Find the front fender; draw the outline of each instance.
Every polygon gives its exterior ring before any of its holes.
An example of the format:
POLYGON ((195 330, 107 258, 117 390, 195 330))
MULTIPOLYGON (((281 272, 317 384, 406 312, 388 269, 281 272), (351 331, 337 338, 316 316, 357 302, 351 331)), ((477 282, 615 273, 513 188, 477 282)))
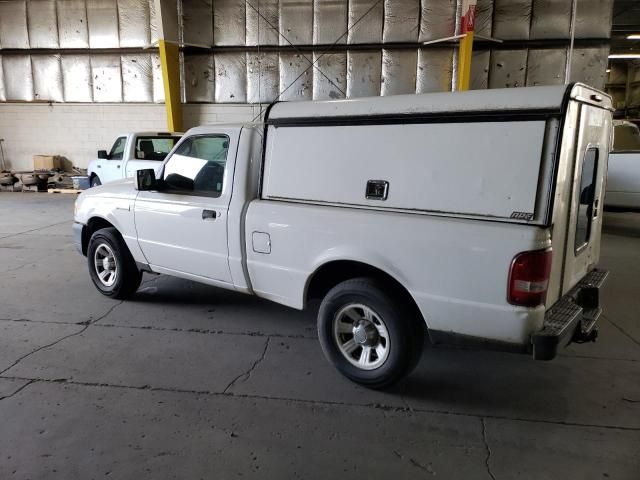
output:
POLYGON ((110 185, 91 188, 78 196, 74 221, 86 225, 92 220, 90 219, 99 218, 108 222, 116 228, 123 238, 135 260, 142 262, 146 262, 138 244, 134 220, 134 209, 135 195, 130 195, 123 192, 119 194, 113 192, 114 188, 110 185))
POLYGON ((90 161, 87 167, 87 175, 89 178, 93 175, 96 174, 96 160, 91 160, 93 161, 90 161))

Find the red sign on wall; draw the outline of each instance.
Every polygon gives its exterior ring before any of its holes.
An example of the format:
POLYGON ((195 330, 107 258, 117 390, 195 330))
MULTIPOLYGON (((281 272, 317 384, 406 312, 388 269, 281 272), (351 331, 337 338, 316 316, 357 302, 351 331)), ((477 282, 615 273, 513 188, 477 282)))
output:
POLYGON ((464 0, 462 7, 461 30, 460 34, 464 34, 474 31, 475 20, 475 16, 476 0, 464 0))

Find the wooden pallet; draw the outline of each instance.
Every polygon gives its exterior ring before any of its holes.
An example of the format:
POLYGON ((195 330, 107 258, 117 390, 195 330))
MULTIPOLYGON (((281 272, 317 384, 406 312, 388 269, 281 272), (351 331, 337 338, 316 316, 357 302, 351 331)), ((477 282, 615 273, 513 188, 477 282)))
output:
POLYGON ((50 188, 46 191, 50 194, 54 193, 67 194, 78 194, 82 192, 82 190, 70 189, 50 188))

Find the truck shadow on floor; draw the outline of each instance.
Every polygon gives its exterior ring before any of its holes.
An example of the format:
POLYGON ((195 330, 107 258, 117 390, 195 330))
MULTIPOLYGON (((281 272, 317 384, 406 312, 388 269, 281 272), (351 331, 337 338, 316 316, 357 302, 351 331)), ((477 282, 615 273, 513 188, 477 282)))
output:
MULTIPOLYGON (((621 393, 613 389, 595 389, 593 385, 604 385, 608 380, 609 373, 597 363, 586 368, 581 363, 586 361, 563 355, 551 362, 535 362, 527 355, 514 354, 425 345, 421 360, 413 373, 401 383, 389 389, 384 393, 402 397, 410 408, 466 415, 517 418, 559 422, 591 424, 617 424, 625 412, 620 403, 621 393)), ((145 283, 130 303, 136 307, 150 325, 169 321, 186 329, 197 323, 213 330, 239 329, 243 331, 305 338, 300 341, 315 341, 315 318, 317 304, 302 312, 254 297, 172 277, 145 277, 145 283)), ((324 358, 318 346, 315 357, 304 360, 304 368, 312 370, 322 378, 339 380, 340 376, 324 358)), ((284 353, 278 368, 284 373, 289 368, 293 377, 301 367, 299 358, 288 359, 284 353)), ((337 397, 332 401, 341 401, 350 396, 349 390, 362 388, 345 381, 342 387, 333 391, 337 397)), ((372 391, 371 398, 376 398, 377 393, 372 391)))
POLYGON ((141 287, 132 299, 119 308, 123 322, 141 324, 151 327, 162 326, 189 330, 194 328, 234 333, 246 333, 282 336, 316 337, 316 326, 315 317, 318 305, 312 304, 306 311, 301 311, 274 303, 257 297, 169 276, 157 276, 145 275, 141 287))
MULTIPOLYGON (((547 363, 535 362, 526 355, 463 349, 452 347, 427 347, 417 367, 405 382, 403 396, 415 408, 433 409, 464 414, 534 418, 550 418, 564 421, 571 412, 571 397, 580 386, 571 367, 558 363, 547 363)), ((585 383, 583 388, 588 388, 589 383, 585 383)))

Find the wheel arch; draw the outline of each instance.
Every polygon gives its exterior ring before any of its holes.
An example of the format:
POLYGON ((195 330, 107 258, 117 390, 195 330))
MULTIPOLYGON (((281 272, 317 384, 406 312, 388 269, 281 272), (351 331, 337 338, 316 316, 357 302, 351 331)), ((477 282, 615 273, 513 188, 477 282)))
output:
POLYGON ((117 231, 117 227, 103 217, 94 216, 89 219, 85 225, 82 230, 82 252, 85 256, 87 253, 89 241, 92 235, 98 230, 105 228, 115 228, 117 231))
POLYGON ((308 278, 304 292, 304 304, 308 305, 310 300, 324 297, 329 290, 341 282, 358 277, 367 277, 374 278, 389 286, 393 293, 399 297, 403 303, 411 309, 427 328, 426 320, 417 303, 405 285, 392 275, 380 268, 364 262, 344 259, 346 260, 331 260, 318 267, 308 278))

